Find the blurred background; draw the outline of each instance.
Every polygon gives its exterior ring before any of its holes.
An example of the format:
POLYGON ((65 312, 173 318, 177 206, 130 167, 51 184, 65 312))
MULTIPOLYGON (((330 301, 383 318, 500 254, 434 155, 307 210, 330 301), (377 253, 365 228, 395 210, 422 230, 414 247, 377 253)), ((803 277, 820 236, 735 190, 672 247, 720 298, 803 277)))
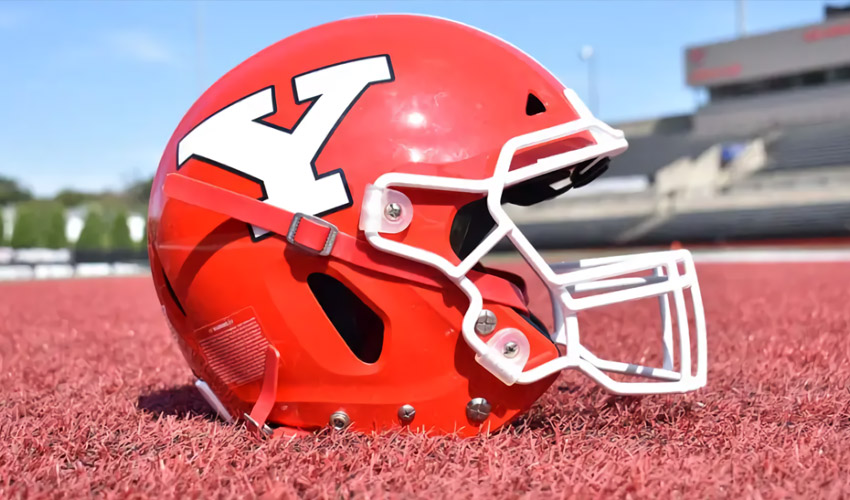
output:
POLYGON ((535 245, 549 249, 653 247, 680 243, 689 247, 809 245, 845 245, 850 227, 850 3, 816 1, 720 0, 713 1, 499 2, 0 2, 0 280, 140 273, 146 270, 145 215, 151 180, 168 137, 196 98, 221 75, 259 50, 295 32, 336 19, 373 13, 408 12, 441 16, 471 24, 507 40, 532 55, 581 96, 598 117, 625 131, 631 146, 602 177, 555 200, 527 209, 511 207, 512 214, 535 245))

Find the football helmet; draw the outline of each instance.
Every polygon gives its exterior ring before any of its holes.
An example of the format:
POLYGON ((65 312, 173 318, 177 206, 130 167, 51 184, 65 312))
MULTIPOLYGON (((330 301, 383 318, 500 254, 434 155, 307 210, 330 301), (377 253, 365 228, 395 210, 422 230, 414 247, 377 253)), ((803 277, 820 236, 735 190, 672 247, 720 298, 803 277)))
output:
POLYGON ((380 15, 336 21, 295 34, 252 56, 213 84, 186 113, 167 145, 153 183, 149 211, 149 254, 153 279, 164 314, 205 398, 226 421, 241 420, 262 435, 304 432, 328 426, 369 431, 403 426, 466 435, 501 427, 529 408, 564 369, 578 370, 616 394, 674 393, 700 388, 706 381, 705 323, 694 264, 687 250, 674 250, 549 265, 507 214, 503 204, 529 206, 591 182, 628 146, 623 134, 595 118, 572 90, 524 52, 485 32, 444 19, 410 15, 380 15), (580 341, 579 319, 592 309, 639 299, 659 301, 659 366, 603 359, 580 341), (552 317, 540 321, 531 309, 524 280, 514 273, 493 270, 481 261, 499 243, 514 247, 545 288, 552 317))

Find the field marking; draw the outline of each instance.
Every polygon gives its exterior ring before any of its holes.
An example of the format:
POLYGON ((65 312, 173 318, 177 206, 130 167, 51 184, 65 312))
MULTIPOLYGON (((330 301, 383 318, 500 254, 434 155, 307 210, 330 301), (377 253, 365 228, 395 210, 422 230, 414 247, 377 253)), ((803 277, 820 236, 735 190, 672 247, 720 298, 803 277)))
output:
POLYGON ((820 262, 850 262, 850 249, 801 249, 785 250, 781 249, 765 250, 752 250, 719 250, 697 251, 693 252, 694 261, 698 263, 795 263, 820 262))
POLYGON ((0 282, 9 281, 29 281, 60 280, 82 278, 141 276, 151 273, 148 266, 135 263, 81 263, 76 265, 66 264, 36 264, 32 265, 24 264, 0 265, 0 282))

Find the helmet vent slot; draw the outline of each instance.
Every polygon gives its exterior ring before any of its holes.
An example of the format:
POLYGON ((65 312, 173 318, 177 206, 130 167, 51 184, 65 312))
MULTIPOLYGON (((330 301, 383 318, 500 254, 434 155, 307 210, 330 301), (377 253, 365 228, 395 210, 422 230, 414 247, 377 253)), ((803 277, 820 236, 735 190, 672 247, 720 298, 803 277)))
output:
POLYGON ((526 113, 529 117, 546 111, 545 105, 542 102, 537 96, 530 92, 527 97, 526 108, 526 113))
POLYGON ((355 356, 365 363, 374 363, 379 359, 383 345, 384 325, 382 319, 350 289, 343 283, 328 275, 321 273, 313 273, 308 276, 307 283, 323 311, 338 333, 355 356))

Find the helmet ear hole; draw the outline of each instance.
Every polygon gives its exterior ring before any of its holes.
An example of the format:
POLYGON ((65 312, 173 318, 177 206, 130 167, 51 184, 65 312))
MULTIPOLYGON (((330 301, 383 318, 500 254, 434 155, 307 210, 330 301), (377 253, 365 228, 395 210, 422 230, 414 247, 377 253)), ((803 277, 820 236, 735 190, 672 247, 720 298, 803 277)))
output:
POLYGON ((311 273, 307 279, 308 286, 327 317, 353 354, 364 363, 373 364, 379 359, 383 347, 384 325, 382 319, 350 289, 343 283, 331 276, 321 273, 311 273))
POLYGON ((529 93, 527 97, 526 108, 526 113, 529 117, 546 111, 546 107, 538 97, 532 93, 529 93))

